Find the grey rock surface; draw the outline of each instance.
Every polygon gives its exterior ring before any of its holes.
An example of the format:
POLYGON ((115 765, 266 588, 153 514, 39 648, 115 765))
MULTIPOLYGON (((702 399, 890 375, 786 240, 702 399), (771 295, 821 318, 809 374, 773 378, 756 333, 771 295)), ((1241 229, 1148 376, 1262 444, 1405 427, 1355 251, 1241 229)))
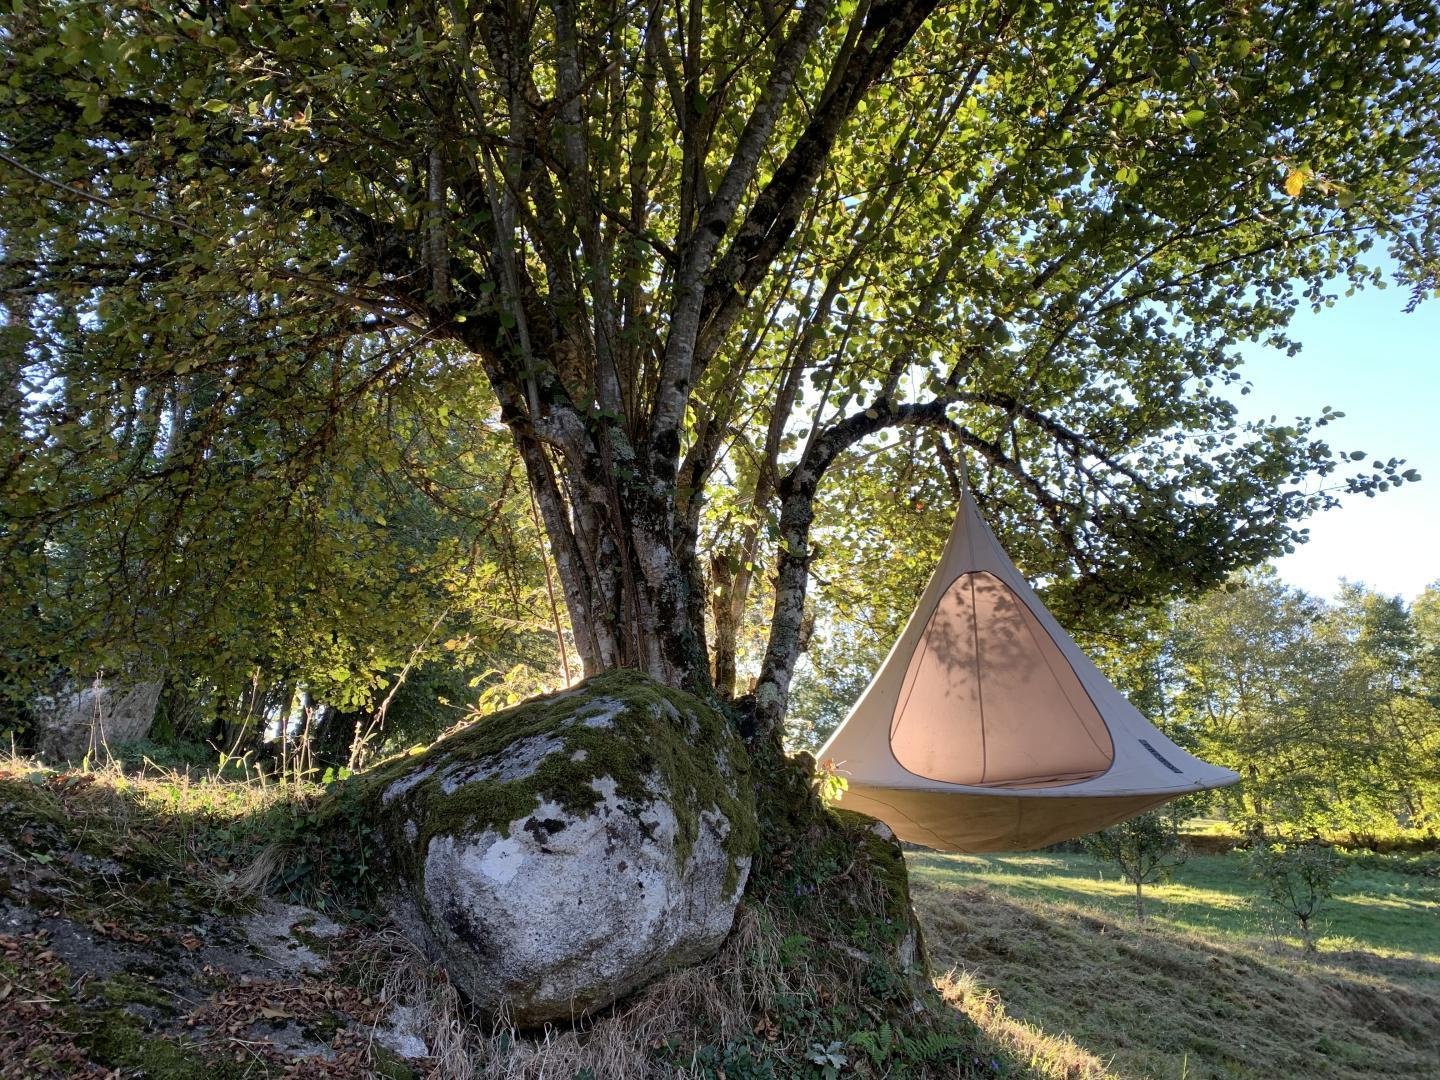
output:
POLYGON ((474 1004, 523 1026, 567 1020, 605 1006, 674 967, 696 963, 715 951, 730 931, 749 870, 756 829, 746 753, 725 719, 692 697, 659 686, 633 673, 615 673, 478 723, 492 729, 462 733, 390 771, 378 789, 385 839, 401 872, 393 913, 406 933, 440 963, 474 1004))

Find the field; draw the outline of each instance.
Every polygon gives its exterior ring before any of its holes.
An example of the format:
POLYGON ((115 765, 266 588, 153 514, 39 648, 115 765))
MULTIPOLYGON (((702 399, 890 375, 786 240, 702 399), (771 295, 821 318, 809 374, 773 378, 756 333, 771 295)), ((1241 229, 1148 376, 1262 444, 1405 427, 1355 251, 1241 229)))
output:
POLYGON ((1242 857, 1235 853, 1192 858, 1170 884, 1147 888, 1147 923, 1136 926, 1132 889, 1109 868, 1085 855, 1052 854, 978 857, 917 853, 910 857, 917 902, 936 969, 945 972, 941 989, 980 1025, 1013 1062, 1041 1076, 1162 1078, 1440 1076, 1440 880, 1388 870, 1384 860, 1358 859, 1329 909, 1318 955, 1309 958, 1253 900, 1242 857))

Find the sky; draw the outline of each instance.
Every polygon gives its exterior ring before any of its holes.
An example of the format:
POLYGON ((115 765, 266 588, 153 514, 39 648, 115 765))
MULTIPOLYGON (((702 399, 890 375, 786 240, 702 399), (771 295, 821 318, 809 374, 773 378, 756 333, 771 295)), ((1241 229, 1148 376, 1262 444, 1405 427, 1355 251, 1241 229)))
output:
POLYGON ((1440 580, 1440 299, 1430 299, 1406 315, 1407 291, 1393 287, 1341 297, 1334 306, 1313 314, 1307 307, 1295 317, 1290 332, 1304 347, 1294 358, 1258 345, 1247 350, 1244 373, 1254 387, 1248 395, 1234 397, 1243 418, 1318 416, 1326 404, 1347 414, 1318 433, 1337 451, 1364 450, 1367 460, 1403 458, 1423 479, 1371 498, 1345 497, 1341 506, 1308 519, 1311 541, 1275 563, 1283 580, 1319 596, 1332 597, 1341 578, 1363 582, 1380 591, 1412 600, 1427 584, 1440 580))

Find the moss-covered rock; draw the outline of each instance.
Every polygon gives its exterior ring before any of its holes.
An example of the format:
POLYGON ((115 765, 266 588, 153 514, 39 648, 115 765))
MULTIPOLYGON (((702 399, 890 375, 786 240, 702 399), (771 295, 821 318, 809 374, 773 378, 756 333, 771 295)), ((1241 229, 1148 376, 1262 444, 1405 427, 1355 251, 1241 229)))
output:
POLYGON ((725 718, 697 699, 629 671, 602 675, 566 692, 538 699, 478 722, 418 755, 390 761, 366 777, 361 797, 380 824, 380 846, 390 875, 395 912, 410 936, 443 962, 451 977, 482 1009, 504 1010, 521 1025, 567 1018, 607 1005, 673 967, 698 962, 719 947, 731 927, 759 835, 746 751, 725 718))

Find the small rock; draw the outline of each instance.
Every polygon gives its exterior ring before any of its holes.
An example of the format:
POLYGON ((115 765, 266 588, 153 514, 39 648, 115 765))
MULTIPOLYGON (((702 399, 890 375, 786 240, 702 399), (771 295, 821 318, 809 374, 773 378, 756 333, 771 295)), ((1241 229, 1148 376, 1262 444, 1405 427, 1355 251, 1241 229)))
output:
POLYGON ((320 938, 327 938, 340 933, 342 928, 324 916, 306 907, 267 900, 245 922, 246 935, 252 946, 288 973, 315 973, 325 968, 325 960, 317 954, 298 936, 296 931, 320 938))
POLYGON ((375 1039, 381 1046, 405 1060, 418 1060, 429 1057, 429 1047, 422 1034, 425 1013, 421 1007, 410 1004, 396 1004, 388 1013, 383 1024, 375 1030, 375 1039))

